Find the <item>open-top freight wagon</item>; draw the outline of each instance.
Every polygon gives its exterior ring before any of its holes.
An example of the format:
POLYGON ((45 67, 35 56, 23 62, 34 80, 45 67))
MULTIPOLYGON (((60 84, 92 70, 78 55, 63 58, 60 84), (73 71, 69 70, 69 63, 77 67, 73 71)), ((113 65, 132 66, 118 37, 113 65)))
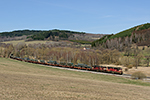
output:
POLYGON ((85 64, 78 64, 73 66, 75 67, 73 68, 78 69, 87 70, 91 70, 93 68, 85 64))

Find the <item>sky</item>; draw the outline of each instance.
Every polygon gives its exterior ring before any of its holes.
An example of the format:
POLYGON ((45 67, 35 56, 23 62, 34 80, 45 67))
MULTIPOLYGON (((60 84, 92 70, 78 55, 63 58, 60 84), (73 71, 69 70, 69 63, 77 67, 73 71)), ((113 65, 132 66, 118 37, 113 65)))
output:
POLYGON ((150 12, 149 8, 150 0, 0 0, 0 32, 8 32, 16 30, 22 30, 26 29, 33 30, 50 30, 55 29, 66 30, 84 32, 88 33, 101 34, 115 34, 119 32, 132 27, 138 25, 146 23, 150 23, 150 12))

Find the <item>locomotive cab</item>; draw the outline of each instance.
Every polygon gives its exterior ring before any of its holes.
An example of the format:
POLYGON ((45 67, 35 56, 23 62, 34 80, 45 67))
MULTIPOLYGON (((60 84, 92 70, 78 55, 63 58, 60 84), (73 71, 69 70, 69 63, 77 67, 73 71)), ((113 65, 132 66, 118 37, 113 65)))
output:
POLYGON ((122 68, 118 67, 114 67, 114 71, 112 72, 120 74, 121 76, 123 73, 122 68))

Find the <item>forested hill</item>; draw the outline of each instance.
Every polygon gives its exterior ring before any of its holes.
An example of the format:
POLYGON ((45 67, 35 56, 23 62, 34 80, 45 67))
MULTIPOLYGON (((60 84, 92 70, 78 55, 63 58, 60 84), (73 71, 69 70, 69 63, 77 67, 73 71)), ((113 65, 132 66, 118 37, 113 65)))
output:
POLYGON ((65 35, 67 35, 67 36, 72 34, 86 34, 83 32, 77 32, 73 31, 61 30, 54 29, 54 30, 45 31, 37 30, 18 30, 10 32, 4 32, 0 33, 1 38, 2 36, 5 37, 5 36, 8 37, 13 37, 26 35, 27 37, 29 35, 33 38, 38 39, 42 39, 48 37, 50 35, 60 36, 63 37, 63 34, 65 38, 66 36, 65 35), (41 36, 41 38, 38 37, 41 36))
POLYGON ((23 36, 24 35, 31 35, 41 33, 43 31, 38 30, 40 31, 36 30, 15 30, 17 31, 8 32, 4 32, 0 33, 1 38, 2 36, 5 37, 5 36, 8 37, 23 36))
MULTIPOLYGON (((44 31, 40 30, 18 30, 10 32, 4 32, 0 33, 0 37, 1 41, 2 39, 6 39, 2 41, 4 41, 15 40, 17 36, 18 37, 21 37, 25 36, 25 38, 34 40, 42 40, 50 38, 51 39, 56 39, 56 37, 59 37, 59 39, 67 39, 74 34, 86 34, 83 32, 79 32, 64 30, 59 30, 55 29, 53 30, 44 31)), ((23 38, 19 38, 21 39, 23 38)))
POLYGON ((104 34, 91 34, 83 32, 79 32, 66 30, 59 30, 55 29, 53 30, 44 31, 42 30, 18 30, 10 32, 4 32, 0 33, 0 42, 8 41, 17 40, 24 40, 28 41, 39 40, 52 40, 56 41, 61 40, 69 40, 73 42, 77 42, 83 44, 89 44, 93 41, 95 41, 95 40, 104 36, 104 34))
POLYGON ((49 39, 53 40, 62 39, 67 39, 72 36, 74 35, 72 34, 86 34, 83 32, 77 32, 73 31, 61 30, 55 30, 57 29, 53 30, 39 32, 38 34, 33 34, 33 35, 28 37, 28 38, 32 38, 34 40, 40 40, 49 39))
POLYGON ((150 44, 148 44, 148 42, 150 38, 150 23, 146 23, 146 24, 139 25, 129 29, 125 30, 114 35, 113 34, 109 35, 107 35, 98 40, 97 40, 93 42, 92 41, 92 46, 95 47, 101 46, 105 48, 113 49, 117 49, 122 50, 126 47, 130 47, 132 45, 130 44, 136 43, 137 45, 150 45, 150 44), (147 44, 146 43, 147 41, 147 44))

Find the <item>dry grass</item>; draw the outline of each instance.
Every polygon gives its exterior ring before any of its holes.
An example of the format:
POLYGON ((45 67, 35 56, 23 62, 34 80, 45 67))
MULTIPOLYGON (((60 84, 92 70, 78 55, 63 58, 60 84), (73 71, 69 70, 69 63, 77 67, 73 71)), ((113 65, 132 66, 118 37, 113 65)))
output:
POLYGON ((11 44, 15 45, 21 42, 25 42, 28 46, 28 44, 36 44, 34 43, 39 44, 37 43, 45 44, 47 42, 53 43, 53 41, 27 41, 26 43, 25 40, 17 40, 15 41, 11 41, 1 42, 3 43, 7 43, 5 44, 9 43, 13 43, 11 44))
POLYGON ((102 75, 100 75, 89 73, 77 72, 65 70, 58 69, 54 68, 50 68, 38 65, 22 62, 17 61, 9 59, 0 58, 0 91, 0 100, 4 100, 11 99, 16 100, 20 99, 29 100, 57 100, 64 99, 64 100, 68 99, 75 100, 77 99, 82 100, 84 99, 89 100, 96 100, 94 99, 103 100, 115 100, 119 99, 124 100, 149 100, 150 98, 149 93, 150 95, 150 84, 139 81, 129 80, 131 79, 125 79, 118 77, 102 75), (142 86, 143 84, 148 85, 146 86, 142 86), (131 84, 127 83, 131 82, 131 84))
POLYGON ((7 43, 5 44, 10 43, 14 45, 15 45, 21 42, 26 42, 23 40, 17 40, 15 41, 10 41, 2 42, 3 43, 7 43))

